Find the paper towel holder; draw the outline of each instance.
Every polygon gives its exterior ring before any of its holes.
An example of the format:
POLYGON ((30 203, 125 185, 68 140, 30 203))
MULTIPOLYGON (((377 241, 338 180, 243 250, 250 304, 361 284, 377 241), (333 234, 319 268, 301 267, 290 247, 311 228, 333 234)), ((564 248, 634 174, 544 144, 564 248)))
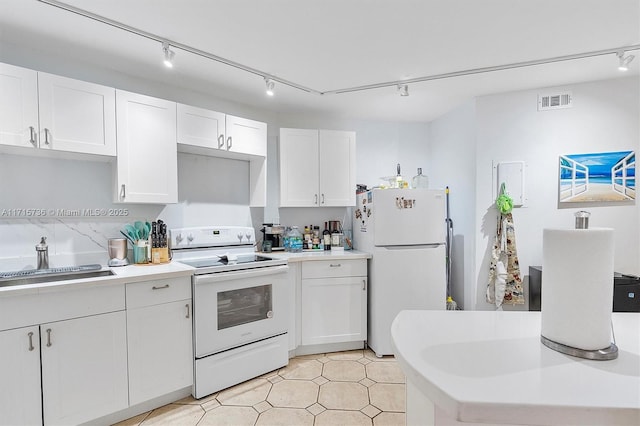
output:
POLYGON ((579 211, 574 214, 575 218, 575 229, 588 229, 589 227, 589 221, 590 213, 587 211, 579 211))
POLYGON ((541 335, 541 342, 546 346, 558 352, 568 355, 590 360, 612 360, 618 358, 618 348, 614 342, 609 347, 597 350, 586 350, 565 345, 551 340, 541 335))

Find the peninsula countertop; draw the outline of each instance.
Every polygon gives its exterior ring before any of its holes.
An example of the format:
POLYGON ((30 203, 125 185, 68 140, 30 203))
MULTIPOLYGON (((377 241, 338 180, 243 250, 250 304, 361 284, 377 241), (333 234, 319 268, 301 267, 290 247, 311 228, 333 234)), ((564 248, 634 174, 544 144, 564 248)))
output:
POLYGON ((597 424, 640 425, 640 313, 613 313, 613 323, 619 354, 617 359, 609 361, 591 361, 564 355, 546 347, 540 342, 541 312, 434 311, 401 311, 393 322, 391 331, 397 359, 413 388, 454 421, 499 424, 597 424))

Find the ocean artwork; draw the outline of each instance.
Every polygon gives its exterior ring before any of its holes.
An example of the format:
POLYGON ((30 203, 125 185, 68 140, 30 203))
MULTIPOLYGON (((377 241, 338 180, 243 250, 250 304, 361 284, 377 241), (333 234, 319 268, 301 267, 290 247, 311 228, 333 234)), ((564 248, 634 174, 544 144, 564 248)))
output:
POLYGON ((601 202, 622 202, 635 200, 635 151, 624 151, 622 152, 611 152, 563 155, 559 156, 559 199, 560 203, 601 202))

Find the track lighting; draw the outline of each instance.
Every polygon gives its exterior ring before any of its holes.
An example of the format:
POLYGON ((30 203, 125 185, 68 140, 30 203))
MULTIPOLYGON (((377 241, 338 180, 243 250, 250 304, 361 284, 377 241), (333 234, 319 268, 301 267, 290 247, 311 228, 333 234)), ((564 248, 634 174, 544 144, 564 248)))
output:
POLYGON ((171 68, 173 67, 173 62, 172 62, 175 55, 175 52, 170 49, 170 47, 169 43, 165 42, 163 42, 162 46, 164 54, 164 60, 163 62, 166 67, 171 68))
POLYGON ((265 78, 266 92, 267 95, 270 96, 274 96, 274 83, 271 79, 267 78, 265 78))
POLYGON ((406 84, 398 84, 397 87, 397 91, 399 92, 400 96, 409 96, 408 87, 408 85, 406 84))
POLYGON ((617 55, 619 59, 619 63, 618 70, 623 71, 627 71, 628 69, 628 64, 633 60, 635 56, 634 55, 630 55, 624 56, 625 51, 618 51, 617 55))
MULTIPOLYGON (((408 84, 419 83, 444 79, 536 66, 614 54, 620 59, 620 71, 627 70, 630 62, 634 59, 633 55, 624 56, 625 52, 640 50, 640 44, 632 44, 593 51, 589 51, 553 57, 541 58, 512 63, 508 63, 484 67, 459 70, 437 74, 425 75, 413 78, 394 81, 388 81, 358 86, 323 91, 308 87, 280 77, 273 76, 274 80, 283 85, 316 95, 334 95, 397 86, 400 96, 408 96, 408 84)), ((196 48, 176 41, 169 40, 162 36, 139 29, 61 2, 57 0, 38 0, 41 2, 57 8, 139 36, 149 40, 162 43, 165 60, 165 64, 170 68, 174 53, 169 48, 169 44, 175 48, 240 70, 256 76, 264 77, 270 96, 273 92, 273 80, 266 78, 269 73, 196 48)))

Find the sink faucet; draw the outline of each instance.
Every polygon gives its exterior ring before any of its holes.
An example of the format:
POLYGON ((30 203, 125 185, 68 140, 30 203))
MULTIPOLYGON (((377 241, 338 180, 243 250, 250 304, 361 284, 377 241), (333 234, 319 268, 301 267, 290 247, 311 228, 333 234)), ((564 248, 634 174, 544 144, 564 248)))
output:
POLYGON ((49 267, 48 260, 49 262, 48 255, 48 246, 46 243, 46 237, 42 236, 40 243, 35 246, 37 254, 37 270, 44 269, 48 269, 49 267))

